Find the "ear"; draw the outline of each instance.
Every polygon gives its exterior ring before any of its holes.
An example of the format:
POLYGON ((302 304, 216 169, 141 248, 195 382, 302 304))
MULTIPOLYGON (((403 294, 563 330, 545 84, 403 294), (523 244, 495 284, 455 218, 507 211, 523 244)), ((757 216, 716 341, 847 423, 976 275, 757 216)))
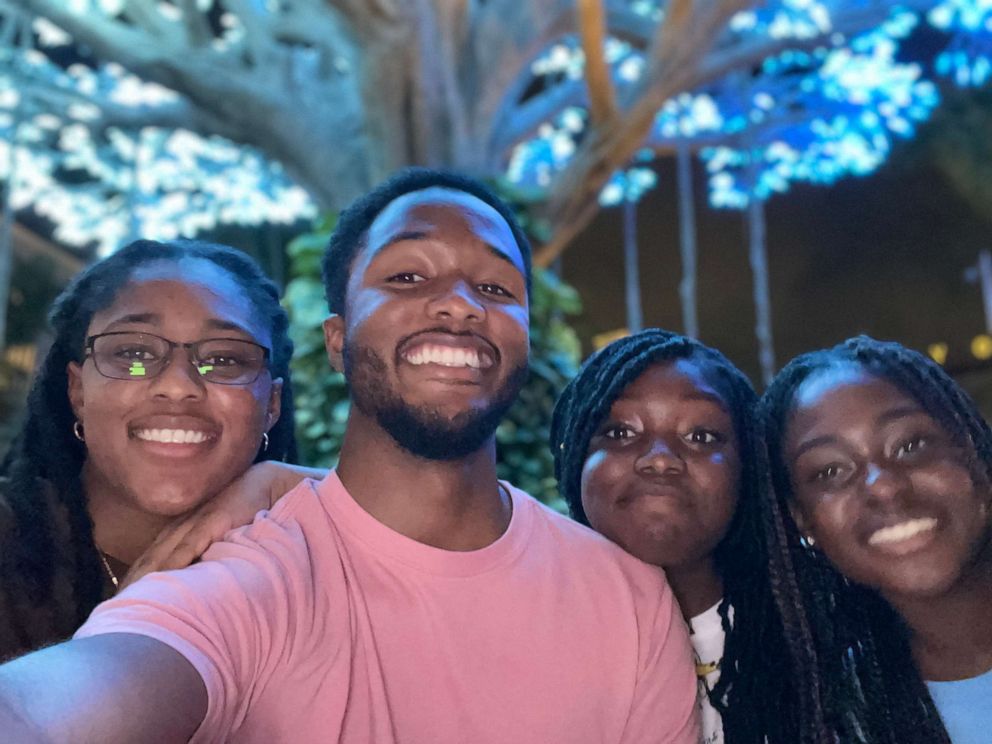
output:
POLYGON ((269 431, 278 421, 281 414, 281 397, 283 386, 283 380, 281 377, 273 380, 266 415, 265 431, 269 431))
POLYGON ((330 365, 335 371, 344 372, 343 353, 345 330, 345 324, 343 316, 335 314, 327 318, 323 324, 325 347, 330 365))
POLYGON ((84 401, 82 377, 82 368, 80 364, 76 362, 69 362, 66 367, 67 377, 67 392, 71 408, 77 420, 83 420, 83 415, 84 401))

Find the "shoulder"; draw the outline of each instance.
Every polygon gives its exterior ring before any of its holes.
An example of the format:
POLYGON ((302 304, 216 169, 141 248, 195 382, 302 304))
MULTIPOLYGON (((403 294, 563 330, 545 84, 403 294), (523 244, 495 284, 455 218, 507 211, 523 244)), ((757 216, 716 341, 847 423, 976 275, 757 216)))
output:
POLYGON ((649 565, 630 555, 619 546, 588 527, 542 504, 522 490, 509 486, 514 496, 514 507, 519 508, 526 519, 532 522, 532 540, 547 540, 553 550, 554 560, 566 564, 576 576, 580 575, 597 580, 611 582, 619 579, 633 588, 638 595, 644 593, 655 598, 669 591, 662 569, 649 565))

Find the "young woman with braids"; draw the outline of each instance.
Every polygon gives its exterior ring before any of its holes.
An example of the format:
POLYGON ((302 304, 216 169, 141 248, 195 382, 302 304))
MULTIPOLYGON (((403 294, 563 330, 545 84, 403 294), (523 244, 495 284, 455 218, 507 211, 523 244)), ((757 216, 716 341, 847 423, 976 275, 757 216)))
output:
POLYGON ((689 623, 696 651, 705 744, 797 744, 802 741, 787 648, 772 591, 760 511, 765 470, 754 419, 756 396, 747 378, 719 352, 689 338, 653 328, 615 342, 593 355, 564 390, 552 417, 552 444, 560 489, 574 516, 647 563, 662 567, 689 623))
MULTIPOLYGON (((776 498, 770 509, 778 531, 787 539, 789 550, 771 554, 779 572, 794 574, 806 605, 813 644, 795 656, 799 676, 820 680, 821 725, 836 741, 875 744, 986 744, 992 740, 992 493, 992 433, 973 402, 934 361, 898 345, 861 336, 829 349, 799 356, 782 370, 762 398, 761 408, 776 498)), ((782 597, 783 613, 788 614, 791 598, 782 597)))
MULTIPOLYGON (((82 272, 57 300, 49 318, 55 337, 30 393, 25 424, 0 468, 0 659, 70 636, 98 602, 114 593, 133 562, 144 553, 163 530, 215 496, 256 461, 294 458, 295 446, 288 363, 293 349, 277 288, 248 256, 228 247, 193 241, 160 243, 142 239, 82 272)), ((249 500, 232 519, 239 525, 266 504, 249 500)), ((275 478, 270 468, 261 480, 264 485, 275 478)))

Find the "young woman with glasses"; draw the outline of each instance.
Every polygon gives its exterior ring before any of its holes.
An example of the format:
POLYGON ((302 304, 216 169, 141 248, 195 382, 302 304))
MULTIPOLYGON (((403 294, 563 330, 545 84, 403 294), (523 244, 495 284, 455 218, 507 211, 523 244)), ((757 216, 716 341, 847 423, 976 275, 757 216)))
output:
POLYGON ((116 592, 129 568, 167 528, 213 498, 257 461, 294 459, 293 411, 288 368, 292 347, 277 288, 248 256, 228 247, 192 241, 168 242, 138 241, 82 272, 57 300, 49 318, 55 338, 30 392, 25 423, 0 468, 0 659, 70 636, 97 603, 116 592))

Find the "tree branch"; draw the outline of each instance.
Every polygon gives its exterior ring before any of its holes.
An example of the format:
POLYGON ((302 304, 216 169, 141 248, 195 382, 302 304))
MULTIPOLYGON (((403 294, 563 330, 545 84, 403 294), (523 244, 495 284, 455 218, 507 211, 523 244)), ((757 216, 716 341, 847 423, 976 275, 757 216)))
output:
POLYGON ((606 37, 606 22, 604 9, 601 0, 578 0, 577 8, 581 42, 585 58, 584 77, 589 96, 589 106, 591 119, 594 124, 602 126, 608 125, 616 114, 616 99, 611 77, 611 72, 605 58, 604 49, 606 37))

